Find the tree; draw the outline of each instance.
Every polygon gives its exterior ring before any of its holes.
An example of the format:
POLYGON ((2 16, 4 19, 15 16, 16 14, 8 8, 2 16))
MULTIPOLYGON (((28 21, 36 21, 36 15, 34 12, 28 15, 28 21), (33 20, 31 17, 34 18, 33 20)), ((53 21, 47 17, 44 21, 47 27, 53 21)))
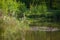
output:
POLYGON ((15 14, 18 9, 18 5, 20 5, 14 0, 0 0, 0 6, 1 4, 0 10, 1 8, 3 12, 4 10, 4 14, 13 14, 11 15, 15 14))

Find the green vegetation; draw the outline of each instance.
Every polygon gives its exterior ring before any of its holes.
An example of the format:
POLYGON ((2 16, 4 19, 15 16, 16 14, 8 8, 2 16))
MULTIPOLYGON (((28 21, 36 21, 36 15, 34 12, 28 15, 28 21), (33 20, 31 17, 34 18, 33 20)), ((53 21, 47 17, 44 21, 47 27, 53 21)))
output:
MULTIPOLYGON (((26 31, 30 29, 30 27, 36 26, 35 27, 37 26, 40 27, 44 26, 47 27, 55 27, 60 28, 60 7, 59 3, 60 1, 58 0, 52 0, 54 1, 50 0, 0 0, 0 40, 50 40, 50 37, 49 32, 44 32, 36 31, 38 32, 31 31, 33 32, 29 31, 26 31), (47 37, 44 36, 48 35, 47 36, 47 37)), ((56 35, 56 36, 57 39, 54 38, 51 39, 55 40, 59 40, 59 36, 56 35)), ((54 31, 51 35, 53 35, 53 38, 55 36, 55 35, 52 34, 54 34, 54 31)), ((57 32, 58 35, 60 32, 57 32)))

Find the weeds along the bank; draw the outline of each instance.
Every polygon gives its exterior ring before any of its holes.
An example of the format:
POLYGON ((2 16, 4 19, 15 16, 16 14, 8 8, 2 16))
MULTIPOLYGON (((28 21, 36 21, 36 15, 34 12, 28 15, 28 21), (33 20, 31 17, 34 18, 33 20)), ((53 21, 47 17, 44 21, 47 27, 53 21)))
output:
MULTIPOLYGON (((28 30, 28 25, 26 25, 26 23, 19 21, 14 17, 5 16, 1 19, 0 20, 0 33, 1 39, 0 40, 8 40, 6 39, 11 40, 15 40, 20 39, 18 40, 23 39, 21 37, 22 35, 20 34, 24 33, 27 28, 28 30)), ((24 35, 25 34, 23 34, 23 35, 24 35)))

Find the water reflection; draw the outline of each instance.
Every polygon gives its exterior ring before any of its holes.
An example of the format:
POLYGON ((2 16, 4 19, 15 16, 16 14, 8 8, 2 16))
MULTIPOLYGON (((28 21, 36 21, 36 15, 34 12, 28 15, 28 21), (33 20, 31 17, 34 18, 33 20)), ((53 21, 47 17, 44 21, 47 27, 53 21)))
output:
POLYGON ((51 30, 50 32, 46 32, 46 39, 49 40, 60 40, 60 31, 54 31, 52 32, 51 30))
POLYGON ((48 27, 32 27, 31 26, 30 31, 60 31, 60 29, 56 28, 48 27))
POLYGON ((26 40, 60 40, 60 29, 56 28, 44 27, 32 27, 34 28, 30 28, 30 30, 26 32, 26 40))

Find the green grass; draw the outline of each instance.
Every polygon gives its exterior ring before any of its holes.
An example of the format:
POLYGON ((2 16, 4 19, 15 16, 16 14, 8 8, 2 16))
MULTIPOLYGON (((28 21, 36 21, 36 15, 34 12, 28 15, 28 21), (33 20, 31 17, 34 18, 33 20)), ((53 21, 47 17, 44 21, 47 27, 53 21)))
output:
POLYGON ((23 32, 23 30, 27 30, 28 29, 28 25, 25 24, 23 20, 22 21, 18 21, 15 17, 4 16, 0 21, 0 40, 20 40, 21 39, 22 40, 21 36, 22 38, 22 35, 20 35, 26 31, 23 32))

